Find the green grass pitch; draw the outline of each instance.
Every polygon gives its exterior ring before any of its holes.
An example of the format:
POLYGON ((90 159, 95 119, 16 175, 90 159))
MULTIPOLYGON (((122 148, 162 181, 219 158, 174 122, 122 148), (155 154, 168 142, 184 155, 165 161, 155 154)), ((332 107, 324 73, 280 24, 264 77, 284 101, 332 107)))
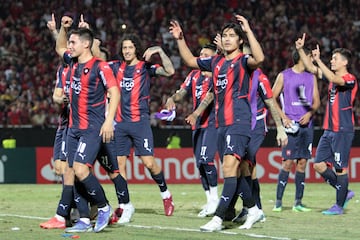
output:
MULTIPOLYGON (((188 185, 169 185, 175 204, 175 211, 173 216, 169 217, 164 216, 162 203, 158 188, 155 184, 133 184, 129 185, 131 200, 136 209, 132 222, 126 226, 107 227, 102 233, 83 233, 75 234, 83 240, 92 239, 118 240, 133 239, 180 239, 238 239, 277 239, 281 240, 292 239, 360 239, 359 217, 360 213, 359 201, 360 197, 360 183, 350 183, 350 188, 355 191, 355 196, 350 202, 343 216, 323 216, 320 211, 327 209, 335 203, 335 190, 325 183, 319 184, 306 184, 303 202, 306 206, 312 208, 312 212, 302 213, 296 213, 291 210, 294 197, 294 183, 288 183, 283 200, 283 212, 277 213, 271 211, 274 204, 276 184, 261 184, 261 193, 263 208, 267 219, 265 223, 256 223, 251 230, 240 230, 237 225, 225 222, 225 230, 215 233, 204 233, 199 231, 199 227, 212 218, 198 218, 197 214, 205 201, 205 195, 200 184, 188 185)), ((12 184, 1 184, 0 189, 0 240, 7 240, 35 240, 72 239, 63 235, 63 230, 43 230, 38 225, 54 215, 61 191, 61 184, 42 185, 12 184)), ((117 205, 114 187, 110 184, 105 184, 104 188, 111 204, 115 209, 117 205)), ((241 201, 238 201, 237 210, 241 207, 241 201)), ((222 188, 220 184, 219 189, 219 195, 222 188)))

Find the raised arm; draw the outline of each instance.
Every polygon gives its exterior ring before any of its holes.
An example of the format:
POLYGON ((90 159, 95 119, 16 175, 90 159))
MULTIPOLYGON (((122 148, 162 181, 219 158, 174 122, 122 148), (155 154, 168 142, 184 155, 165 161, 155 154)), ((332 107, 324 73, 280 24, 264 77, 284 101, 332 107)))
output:
POLYGON ((56 40, 56 51, 59 56, 62 57, 67 50, 67 32, 68 30, 71 26, 73 22, 73 20, 71 17, 67 16, 63 16, 61 20, 61 24, 58 36, 56 40))
POLYGON ((240 15, 235 15, 236 18, 241 26, 244 33, 246 34, 252 54, 248 59, 247 63, 250 68, 255 69, 259 67, 261 65, 265 58, 265 56, 262 49, 260 44, 256 38, 252 30, 249 25, 248 20, 244 17, 240 15))
POLYGON ((320 69, 318 67, 314 65, 310 58, 308 57, 307 56, 303 48, 305 44, 306 33, 303 33, 302 37, 297 39, 295 43, 295 46, 299 54, 300 58, 304 65, 307 71, 311 72, 319 78, 323 77, 322 76, 322 73, 320 69))
POLYGON ((184 38, 184 35, 179 23, 174 20, 170 22, 170 32, 176 40, 178 47, 180 55, 185 64, 190 67, 193 68, 199 69, 199 67, 197 63, 197 59, 192 53, 188 47, 184 38))
MULTIPOLYGON (((332 71, 324 64, 320 58, 320 49, 318 44, 316 48, 312 51, 312 55, 314 59, 318 65, 322 73, 329 82, 332 82, 338 85, 343 86, 345 85, 345 82, 341 75, 338 75, 336 74, 332 71)), ((334 59, 334 56, 333 57, 334 59)))
POLYGON ((50 31, 51 32, 54 39, 56 40, 58 36, 58 32, 56 28, 56 23, 54 13, 52 13, 52 19, 47 22, 47 26, 50 31))
POLYGON ((166 76, 172 76, 175 72, 174 66, 173 65, 170 59, 165 53, 161 47, 157 46, 154 46, 149 48, 144 52, 143 56, 145 59, 145 61, 149 61, 152 55, 158 53, 160 57, 162 62, 162 66, 156 69, 156 73, 157 75, 166 76))

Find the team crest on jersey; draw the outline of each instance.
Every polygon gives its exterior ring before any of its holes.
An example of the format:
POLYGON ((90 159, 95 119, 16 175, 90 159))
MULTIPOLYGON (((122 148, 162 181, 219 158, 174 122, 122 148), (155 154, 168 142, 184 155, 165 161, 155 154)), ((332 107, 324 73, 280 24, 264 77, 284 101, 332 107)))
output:
POLYGON ((291 156, 291 150, 286 150, 286 156, 291 156))
POLYGON ((85 75, 88 74, 89 70, 90 72, 89 68, 84 68, 84 70, 83 71, 85 75))

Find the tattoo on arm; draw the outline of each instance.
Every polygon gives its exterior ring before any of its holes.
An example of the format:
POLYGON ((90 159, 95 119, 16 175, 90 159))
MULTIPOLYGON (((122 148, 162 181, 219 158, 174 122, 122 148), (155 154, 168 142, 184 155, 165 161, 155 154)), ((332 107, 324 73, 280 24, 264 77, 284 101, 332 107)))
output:
POLYGON ((276 127, 281 127, 282 125, 282 123, 280 115, 277 110, 277 109, 274 104, 274 99, 270 98, 272 99, 269 99, 265 100, 265 102, 269 110, 276 125, 276 127))

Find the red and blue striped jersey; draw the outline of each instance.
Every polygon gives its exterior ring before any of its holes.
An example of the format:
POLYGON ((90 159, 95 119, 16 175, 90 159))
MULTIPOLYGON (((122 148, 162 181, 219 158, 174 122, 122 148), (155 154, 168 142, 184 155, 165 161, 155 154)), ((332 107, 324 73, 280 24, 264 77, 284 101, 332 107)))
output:
MULTIPOLYGON (((198 58, 197 63, 201 70, 206 71, 211 71, 213 74, 213 79, 215 98, 216 127, 223 126, 229 126, 235 124, 247 125, 250 130, 251 122, 251 112, 248 94, 249 94, 250 77, 251 71, 247 66, 247 55, 241 53, 232 60, 227 60, 222 56, 218 55, 206 58, 198 58)), ((243 130, 247 128, 246 126, 243 130)))
POLYGON ((259 67, 251 74, 249 101, 250 101, 252 116, 252 130, 261 122, 262 126, 264 126, 264 130, 266 130, 266 122, 267 108, 264 100, 271 99, 273 95, 270 82, 268 78, 262 71, 259 67))
POLYGON ((326 130, 337 132, 341 131, 348 132, 354 131, 354 116, 353 109, 358 87, 357 81, 354 75, 348 73, 342 77, 345 83, 343 87, 330 82, 328 89, 328 99, 325 117, 323 127, 326 130))
POLYGON ((159 66, 144 61, 140 61, 135 65, 128 65, 123 61, 113 61, 108 63, 113 71, 120 89, 121 98, 117 113, 115 118, 116 122, 137 122, 143 119, 150 119, 150 111, 149 107, 150 99, 150 83, 152 77, 156 76, 156 70, 159 66))
MULTIPOLYGON (((63 65, 63 64, 58 67, 56 75, 56 79, 55 88, 61 88, 66 96, 69 97, 69 90, 70 84, 69 73, 68 75, 69 69, 70 69, 68 65, 63 65)), ((69 118, 69 104, 67 103, 63 103, 59 117, 58 125, 58 129, 62 129, 68 126, 69 118)))
MULTIPOLYGON (((208 91, 211 90, 213 85, 212 78, 206 76, 202 74, 200 70, 192 70, 187 76, 185 80, 181 85, 180 88, 184 89, 187 93, 192 95, 193 107, 193 111, 199 106, 201 102, 205 97, 208 91)), ((200 128, 206 128, 210 126, 215 126, 215 110, 213 101, 198 118, 195 126, 191 126, 193 130, 200 128)))
MULTIPOLYGON (((69 92, 70 108, 69 127, 78 129, 99 128, 101 127, 105 119, 106 101, 106 93, 108 89, 117 85, 116 80, 108 63, 100 59, 93 57, 92 59, 85 63, 80 64, 76 62, 70 62, 71 71, 69 71, 70 77, 70 90, 69 92)), ((66 55, 67 53, 64 54, 64 59, 66 59, 66 55)))

